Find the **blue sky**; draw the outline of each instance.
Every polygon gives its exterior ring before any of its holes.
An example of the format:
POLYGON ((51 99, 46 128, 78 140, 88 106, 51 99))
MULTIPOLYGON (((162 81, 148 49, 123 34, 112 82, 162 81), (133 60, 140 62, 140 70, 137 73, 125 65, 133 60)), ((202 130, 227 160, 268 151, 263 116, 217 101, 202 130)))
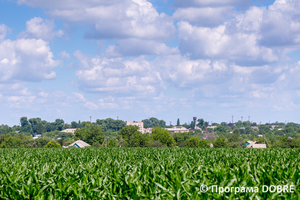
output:
POLYGON ((213 122, 229 122, 234 115, 234 121, 250 117, 251 121, 266 123, 270 121, 299 122, 300 100, 300 24, 299 17, 300 2, 295 0, 148 0, 63 0, 0 0, 0 107, 1 111, 0 124, 18 125, 20 117, 27 116, 28 118, 39 117, 48 121, 53 121, 57 118, 62 118, 68 123, 79 120, 86 121, 92 116, 92 120, 108 118, 127 120, 141 120, 150 117, 156 117, 175 124, 178 117, 182 123, 191 121, 194 116, 213 122))

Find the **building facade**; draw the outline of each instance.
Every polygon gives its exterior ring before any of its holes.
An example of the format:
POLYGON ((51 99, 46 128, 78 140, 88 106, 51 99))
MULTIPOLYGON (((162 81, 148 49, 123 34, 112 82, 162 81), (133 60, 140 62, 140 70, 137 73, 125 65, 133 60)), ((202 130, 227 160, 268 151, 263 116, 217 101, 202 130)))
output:
POLYGON ((134 126, 138 126, 139 128, 139 130, 138 131, 144 134, 152 133, 152 128, 144 128, 143 123, 144 122, 138 122, 140 121, 136 122, 126 121, 126 126, 130 125, 134 126))

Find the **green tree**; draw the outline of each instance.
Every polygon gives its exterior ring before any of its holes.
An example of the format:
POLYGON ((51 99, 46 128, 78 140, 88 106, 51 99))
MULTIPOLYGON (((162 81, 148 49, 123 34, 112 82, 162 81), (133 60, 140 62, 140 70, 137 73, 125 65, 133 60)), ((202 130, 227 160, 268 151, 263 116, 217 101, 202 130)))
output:
POLYGON ((53 141, 50 141, 43 147, 48 148, 59 148, 62 146, 56 142, 52 140, 53 141))
POLYGON ((201 140, 197 137, 192 137, 188 139, 187 138, 186 145, 188 147, 199 147, 200 141, 201 140))
POLYGON ((148 138, 146 134, 143 134, 139 132, 137 132, 134 134, 133 141, 133 145, 134 143, 133 147, 148 147, 149 145, 149 143, 148 138))
POLYGON ((41 148, 45 146, 47 143, 51 141, 51 139, 47 137, 40 137, 35 140, 34 141, 35 147, 41 148))
POLYGON ((241 146, 239 142, 229 142, 228 145, 229 148, 240 148, 241 146))
POLYGON ((180 121, 178 117, 177 122, 177 126, 180 126, 180 121))
POLYGON ((240 138, 239 128, 238 130, 237 128, 235 129, 234 130, 230 137, 229 136, 228 142, 239 142, 240 138))
POLYGON ((3 142, 1 143, 0 147, 3 148, 21 148, 22 141, 21 139, 16 137, 11 136, 6 138, 5 138, 3 142))
POLYGON ((171 147, 175 145, 175 142, 172 136, 169 132, 168 130, 158 127, 152 129, 152 135, 151 135, 153 139, 159 141, 163 144, 168 145, 166 146, 171 147))
POLYGON ((146 128, 153 127, 151 128, 155 127, 159 127, 163 128, 166 127, 166 122, 164 120, 160 120, 156 118, 152 117, 151 118, 142 120, 143 124, 144 122, 144 127, 146 128))
POLYGON ((188 139, 187 138, 186 145, 188 147, 193 147, 204 148, 208 148, 209 146, 208 142, 205 140, 201 140, 197 137, 192 137, 188 139))
POLYGON ((117 146, 117 142, 115 138, 110 138, 108 141, 108 147, 116 147, 117 146))
POLYGON ((75 121, 72 121, 71 124, 71 128, 79 128, 78 125, 79 124, 75 121))
POLYGON ((64 125, 64 120, 62 119, 56 119, 54 123, 55 123, 56 129, 57 130, 61 131, 63 129, 64 125))
POLYGON ((210 146, 207 140, 200 140, 199 147, 200 148, 209 148, 210 146))
POLYGON ((32 131, 30 124, 28 122, 27 117, 21 117, 20 121, 21 125, 21 132, 24 132, 31 133, 32 131))
POLYGON ((132 125, 124 127, 120 131, 120 135, 121 133, 122 138, 124 141, 122 144, 122 146, 127 147, 145 147, 149 146, 149 144, 148 139, 146 134, 143 134, 138 131, 139 127, 137 126, 130 126, 132 125))
POLYGON ((138 130, 139 128, 138 126, 134 126, 128 125, 130 126, 126 126, 120 130, 120 134, 122 135, 122 139, 127 143, 129 147, 134 147, 134 136, 135 138, 138 134, 138 130))
POLYGON ((63 146, 64 139, 63 141, 62 137, 61 139, 57 140, 58 143, 62 146, 63 146))
POLYGON ((46 131, 46 129, 44 125, 40 122, 41 123, 37 123, 36 125, 36 129, 35 130, 36 134, 41 134, 46 131))
POLYGON ((86 125, 85 126, 75 131, 75 137, 79 139, 84 141, 89 144, 92 145, 97 142, 100 144, 102 144, 105 138, 105 136, 104 132, 101 127, 101 126, 93 124, 90 122, 83 122, 81 123, 86 125))
POLYGON ((213 141, 213 144, 214 148, 226 148, 227 146, 226 139, 223 135, 218 137, 213 141))
POLYGON ((197 120, 198 122, 198 124, 197 125, 201 127, 205 125, 204 121, 202 118, 197 120))
POLYGON ((186 146, 185 145, 185 141, 189 138, 191 137, 191 133, 190 132, 187 132, 183 133, 175 133, 174 132, 173 137, 175 141, 177 146, 182 147, 186 146))
POLYGON ((101 125, 102 129, 105 131, 118 131, 122 129, 122 128, 126 126, 126 123, 124 121, 120 120, 116 120, 111 118, 106 118, 108 119, 101 119, 103 120, 98 119, 96 120, 96 124, 101 125))

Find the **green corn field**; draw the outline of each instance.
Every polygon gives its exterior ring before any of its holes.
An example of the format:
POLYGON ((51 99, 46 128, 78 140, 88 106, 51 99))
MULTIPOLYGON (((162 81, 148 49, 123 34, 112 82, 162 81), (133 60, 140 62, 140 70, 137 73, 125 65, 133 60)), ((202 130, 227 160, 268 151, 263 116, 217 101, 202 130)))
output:
POLYGON ((0 167, 0 199, 300 199, 300 160, 300 149, 221 149, 155 148, 87 148, 85 149, 0 149, 0 156, 1 160, 0 167), (266 186, 291 185, 295 186, 293 192, 264 192, 261 187, 266 186), (256 187, 260 191, 233 192, 228 192, 213 191, 213 185, 224 188, 247 187, 256 187), (204 192, 202 186, 207 186, 204 192))

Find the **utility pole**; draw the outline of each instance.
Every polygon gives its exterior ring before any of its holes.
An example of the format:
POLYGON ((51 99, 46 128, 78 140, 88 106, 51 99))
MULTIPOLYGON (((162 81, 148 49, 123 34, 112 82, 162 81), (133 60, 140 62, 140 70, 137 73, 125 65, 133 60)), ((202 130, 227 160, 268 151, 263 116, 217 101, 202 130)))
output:
POLYGON ((92 119, 92 116, 90 116, 90 123, 92 119))

